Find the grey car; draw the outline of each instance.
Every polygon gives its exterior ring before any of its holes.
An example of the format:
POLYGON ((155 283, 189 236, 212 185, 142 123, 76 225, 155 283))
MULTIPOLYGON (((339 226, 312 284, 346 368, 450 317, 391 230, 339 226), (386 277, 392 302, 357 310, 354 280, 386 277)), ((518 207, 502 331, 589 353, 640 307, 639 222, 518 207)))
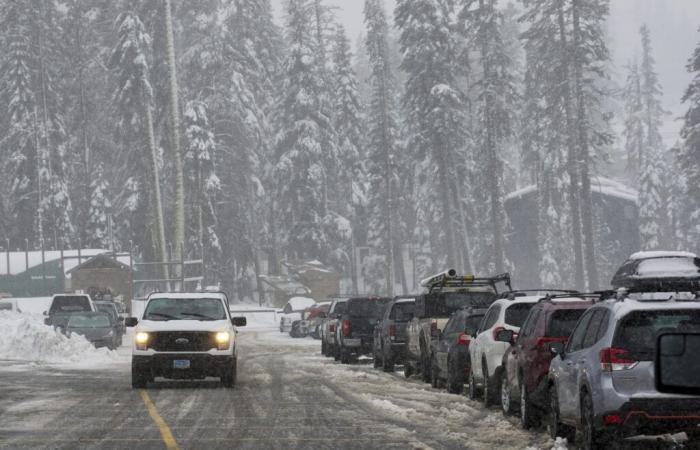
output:
POLYGON ((97 348, 106 347, 112 350, 117 348, 119 344, 119 337, 116 323, 111 318, 109 314, 101 312, 95 313, 76 313, 71 315, 68 319, 65 330, 66 335, 78 334, 83 336, 97 348))
POLYGON ((584 449, 608 448, 623 438, 642 434, 655 435, 664 433, 685 431, 694 443, 700 436, 700 396, 694 396, 660 393, 655 387, 654 360, 657 335, 668 332, 700 330, 700 301, 671 301, 672 293, 660 293, 652 296, 645 294, 636 299, 624 295, 598 303, 582 315, 565 346, 560 342, 551 344, 552 351, 558 355, 550 363, 549 376, 549 410, 548 428, 551 436, 574 437, 574 431, 579 431, 584 449))
POLYGON ((375 368, 382 367, 383 371, 388 372, 393 372, 395 363, 402 364, 405 353, 406 339, 406 328, 409 321, 413 318, 415 303, 415 296, 398 296, 387 306, 381 319, 374 329, 373 353, 374 365, 375 368))

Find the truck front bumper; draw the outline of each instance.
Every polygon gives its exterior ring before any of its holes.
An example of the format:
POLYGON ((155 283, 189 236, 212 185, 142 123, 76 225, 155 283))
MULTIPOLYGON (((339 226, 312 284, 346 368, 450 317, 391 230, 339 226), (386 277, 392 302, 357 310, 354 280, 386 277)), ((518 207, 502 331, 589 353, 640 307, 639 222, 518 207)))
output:
POLYGON ((159 353, 151 356, 142 356, 136 355, 132 356, 132 368, 151 375, 151 378, 158 377, 162 377, 172 379, 202 379, 208 376, 213 377, 219 377, 224 375, 234 364, 234 357, 231 355, 214 355, 199 353, 179 353, 173 354, 163 353, 159 353), (177 368, 176 364, 177 364, 189 366, 185 368, 177 368), (188 360, 188 364, 181 363, 188 360))

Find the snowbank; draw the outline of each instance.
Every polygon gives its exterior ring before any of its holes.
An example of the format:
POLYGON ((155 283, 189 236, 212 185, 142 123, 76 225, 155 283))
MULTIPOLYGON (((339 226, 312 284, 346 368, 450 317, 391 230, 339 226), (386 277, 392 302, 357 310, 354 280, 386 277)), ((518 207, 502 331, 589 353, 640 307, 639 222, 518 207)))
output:
POLYGON ((43 364, 67 364, 78 367, 99 367, 119 361, 117 353, 103 348, 98 350, 82 336, 74 335, 69 338, 49 327, 43 324, 43 316, 11 312, 0 312, 0 359, 13 360, 43 364))

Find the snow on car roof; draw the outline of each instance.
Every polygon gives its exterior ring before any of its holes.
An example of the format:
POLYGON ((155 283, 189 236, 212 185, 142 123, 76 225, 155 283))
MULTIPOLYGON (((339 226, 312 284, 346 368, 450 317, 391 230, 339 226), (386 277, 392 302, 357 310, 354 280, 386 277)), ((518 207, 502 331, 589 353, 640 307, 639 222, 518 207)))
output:
POLYGON ((655 258, 672 258, 676 257, 681 258, 695 258, 698 256, 694 253, 681 251, 642 251, 634 253, 630 256, 629 260, 635 260, 655 258))
POLYGON ((184 292, 180 293, 164 292, 155 292, 150 294, 148 298, 150 299, 155 297, 160 298, 188 299, 202 299, 221 298, 225 298, 225 294, 218 292, 202 292, 190 293, 184 292))
POLYGON ((288 303, 294 311, 303 310, 307 308, 316 304, 315 300, 311 298, 305 297, 293 297, 289 299, 288 303))
POLYGON ((415 303, 415 298, 403 298, 398 300, 397 299, 396 303, 415 303))

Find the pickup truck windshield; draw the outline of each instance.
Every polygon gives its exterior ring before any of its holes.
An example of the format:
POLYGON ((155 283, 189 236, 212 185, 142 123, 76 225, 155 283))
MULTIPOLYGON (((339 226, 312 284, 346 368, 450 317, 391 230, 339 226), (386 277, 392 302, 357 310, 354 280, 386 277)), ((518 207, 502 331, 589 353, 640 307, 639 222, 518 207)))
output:
POLYGON ((226 320, 227 316, 221 300, 214 298, 155 298, 150 300, 144 313, 143 320, 159 321, 178 320, 226 320))

